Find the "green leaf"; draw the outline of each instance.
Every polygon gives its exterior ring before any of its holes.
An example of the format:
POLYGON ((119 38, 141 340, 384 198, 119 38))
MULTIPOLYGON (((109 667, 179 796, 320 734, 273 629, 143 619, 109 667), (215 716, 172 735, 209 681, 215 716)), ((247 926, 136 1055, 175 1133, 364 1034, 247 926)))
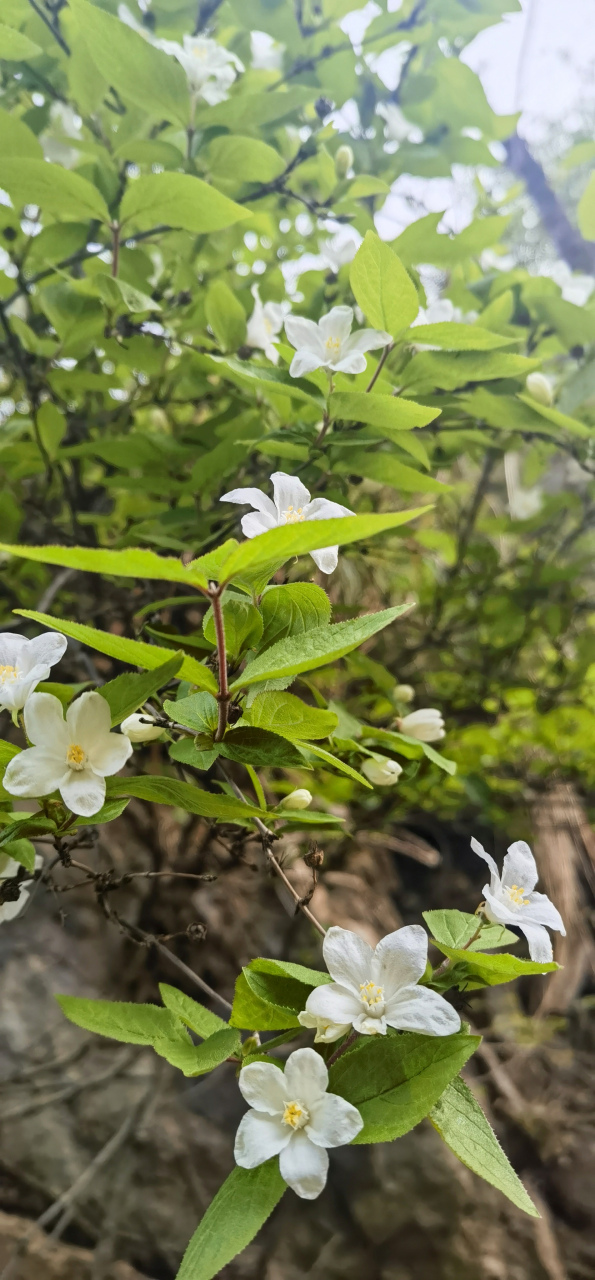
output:
POLYGON ((248 967, 251 971, 291 978, 308 987, 312 988, 322 985, 327 985, 333 981, 331 977, 327 972, 315 970, 293 962, 260 957, 251 961, 248 967))
POLYGON ((431 1037, 405 1031, 393 1036, 366 1038, 366 1043, 345 1054, 330 1069, 329 1092, 338 1093, 358 1107, 365 1124, 354 1143, 391 1141, 407 1132, 422 1120, 435 1105, 447 1086, 478 1046, 482 1038, 461 1032, 449 1036, 431 1037))
MULTIPOLYGON (((33 159, 43 161, 43 150, 37 137, 21 118, 0 108, 0 156, 8 158, 8 157, 33 159)), ((1 30, 0 32, 0 48, 3 40, 1 30)))
POLYGON ((164 712, 173 720, 201 734, 212 736, 217 727, 218 721, 218 707, 215 699, 210 692, 200 692, 178 700, 164 700, 164 712))
POLYGON ((304 672, 327 664, 345 655, 409 610, 410 605, 402 605, 341 623, 315 628, 300 635, 292 636, 277 643, 253 660, 231 686, 232 691, 263 680, 304 672))
POLYGON ((250 764, 254 767, 276 767, 295 768, 304 767, 304 761, 299 751, 286 737, 267 729, 248 726, 240 726, 228 731, 219 746, 221 755, 229 759, 245 764, 250 764))
POLYGON ((43 54, 43 49, 26 35, 10 26, 0 23, 0 59, 4 61, 27 61, 43 54))
POLYGON ((247 979, 246 971, 242 971, 236 980, 234 997, 230 1021, 231 1026, 249 1030, 283 1030, 300 1025, 296 1015, 292 1008, 285 1009, 264 999, 252 989, 247 979))
POLYGON ((276 1157, 251 1170, 246 1170, 237 1166, 232 1171, 207 1209, 184 1254, 177 1280, 213 1280, 229 1262, 249 1244, 274 1209, 287 1187, 279 1172, 278 1161, 276 1157))
POLYGON ((220 230, 251 217, 251 212, 244 207, 235 203, 209 184, 194 176, 170 171, 138 177, 126 190, 120 206, 120 217, 122 224, 131 221, 140 229, 148 229, 157 224, 164 224, 199 234, 203 234, 220 230))
POLYGON ((387 744, 392 750, 409 758, 413 758, 421 753, 443 770, 453 776, 457 770, 457 766, 455 762, 446 758, 429 744, 400 733, 366 725, 364 729, 363 737, 366 742, 371 740, 387 744), (402 743, 408 749, 404 749, 402 743))
POLYGON ((203 771, 208 770, 220 754, 220 747, 218 743, 213 748, 197 748, 195 741, 188 738, 183 738, 171 744, 168 749, 170 758, 184 765, 203 771))
POLYGON ((338 723, 338 718, 335 713, 308 706, 294 695, 282 692, 264 692, 257 695, 247 714, 253 726, 270 729, 286 738, 303 740, 325 738, 332 734, 338 723))
POLYGON ((445 1143, 463 1164, 499 1190, 516 1206, 533 1217, 540 1216, 518 1176, 509 1161, 481 1108, 468 1087, 460 1077, 455 1076, 429 1114, 430 1121, 445 1143))
POLYGON ((501 926, 484 923, 478 916, 456 910, 439 909, 422 913, 433 938, 438 942, 454 948, 465 948, 465 950, 484 950, 486 946, 495 947, 513 944, 518 941, 516 935, 501 926), (475 934, 479 935, 471 944, 475 934))
POLYGON ((215 178, 229 179, 236 183, 247 181, 253 183, 267 183, 280 175, 285 170, 285 163, 282 156, 272 147, 260 140, 238 135, 219 135, 210 143, 208 156, 210 169, 215 178))
MULTIPOLYGON (((202 560, 208 561, 208 557, 196 560, 186 567, 181 560, 159 555, 152 550, 132 547, 120 550, 54 546, 34 546, 0 543, 0 551, 43 563, 119 577, 143 578, 182 582, 188 587, 207 588, 207 575, 201 571, 202 560)), ((226 558, 237 545, 231 539, 226 558)))
MULTIPOLYGON (((153 670, 171 659, 171 651, 145 642, 125 638, 111 633, 103 632, 83 624, 67 621, 34 611, 26 610, 14 610, 25 616, 77 640, 86 645, 119 661, 153 670)), ((211 671, 191 657, 184 656, 178 673, 180 677, 200 687, 217 690, 216 680, 211 671)))
MULTIPOLYGON (((35 815, 31 817, 26 817, 20 820, 15 820, 4 827, 0 833, 0 848, 4 849, 14 841, 29 836, 36 837, 56 830, 56 825, 54 821, 44 816, 35 815)), ((33 870, 32 866, 26 869, 33 870)))
POLYGON ((285 974, 272 973, 267 969, 255 968, 250 965, 244 968, 243 972, 251 991, 260 1000, 272 1006, 284 1014, 299 1014, 304 1008, 312 987, 311 983, 306 984, 285 974))
POLYGON ((470 990, 477 986, 496 985, 512 981, 517 977, 544 974, 556 971, 559 967, 555 962, 543 963, 523 960, 508 954, 491 955, 464 949, 454 948, 443 943, 436 942, 438 949, 455 962, 464 962, 470 979, 467 985, 470 990))
POLYGON ((415 344, 428 344, 449 351, 486 351, 512 345, 518 340, 493 333, 477 325, 448 321, 414 326, 406 336, 406 341, 415 344))
POLYGON ((175 58, 156 48, 126 24, 96 5, 82 0, 73 0, 69 7, 73 12, 80 39, 85 45, 92 60, 108 84, 114 87, 125 100, 133 103, 153 120, 165 119, 186 126, 190 118, 190 101, 185 73, 175 58))
POLYGON ((388 331, 394 338, 409 327, 419 312, 419 301, 416 289, 404 266, 393 250, 372 231, 368 231, 352 262, 350 273, 350 283, 355 299, 371 325, 378 329, 388 331))
POLYGON ((578 209, 578 221, 581 234, 588 240, 595 240, 595 172, 590 177, 584 192, 579 202, 578 209))
POLYGON ((35 870, 35 849, 33 844, 27 838, 17 838, 6 843, 2 842, 2 853, 0 853, 0 875, 4 867, 4 858, 10 858, 22 865, 27 871, 32 872, 35 870))
POLYGON ((385 451, 373 452, 366 450, 350 450, 346 459, 342 458, 333 466, 333 470, 340 474, 358 474, 408 493, 449 493, 451 486, 419 472, 401 462, 395 455, 385 451))
POLYGON ((320 410, 323 405, 323 399, 312 383, 303 378, 292 378, 287 371, 241 361, 232 357, 211 356, 207 358, 212 362, 213 371, 223 377, 227 377, 241 387, 247 385, 252 392, 268 395, 280 394, 316 405, 320 410))
POLYGON ((4 740, 0 740, 0 768, 4 768, 14 756, 20 753, 21 748, 4 740))
POLYGON ((206 318, 221 348, 225 351, 236 351, 246 340, 246 316, 242 305, 227 283, 222 279, 217 279, 211 283, 206 296, 205 307, 206 318))
POLYGON ((157 312, 161 311, 161 305, 149 295, 139 290, 120 278, 115 279, 111 276, 103 274, 96 275, 94 283, 98 292, 109 307, 123 308, 132 313, 140 313, 148 311, 157 312))
POLYGON ((204 1074, 212 1070, 230 1057, 239 1055, 241 1048, 241 1038, 238 1030, 228 1027, 223 1027, 205 1039, 202 1044, 193 1047, 193 1060, 189 1060, 188 1067, 194 1069, 186 1069, 185 1074, 189 1076, 196 1076, 204 1074))
POLYGON ((260 650, 289 635, 300 634, 310 629, 324 625, 330 621, 331 613, 330 601, 325 591, 315 584, 298 582, 268 588, 262 596, 260 607, 264 628, 260 650))
POLYGON ((144 674, 126 673, 119 676, 99 688, 98 692, 104 697, 110 706, 112 726, 117 725, 141 706, 162 687, 168 683, 177 673, 182 663, 184 655, 178 652, 160 666, 144 674))
POLYGON ((83 817, 79 817, 72 826, 79 827, 101 825, 112 821, 121 815, 127 807, 129 800, 125 798, 118 800, 108 800, 97 813, 94 813, 91 818, 83 817))
POLYGON ((223 1019, 189 996, 168 984, 160 983, 159 989, 164 1005, 191 1030, 205 1039, 211 1036, 228 1025, 223 1019))
POLYGON ((66 1017, 76 1025, 90 1031, 125 1043, 150 1046, 161 1056, 176 1065, 195 1049, 185 1029, 171 1011, 158 1006, 82 998, 57 994, 56 999, 66 1017))
POLYGON ((262 812, 259 808, 226 795, 209 793, 189 784, 171 778, 155 776, 112 778, 107 779, 107 792, 110 797, 127 796, 171 805, 194 814, 223 821, 248 823, 253 816, 262 817, 262 812))
MULTIPOLYGON (((223 599, 222 607, 227 655, 235 660, 243 651, 257 646, 263 634, 263 619, 258 609, 244 597, 235 596, 228 593, 223 599)), ((212 643, 216 644, 216 634, 212 606, 203 617, 203 632, 206 639, 212 643)))
MULTIPOLYGON (((293 556, 330 546, 339 546, 365 539, 407 523, 428 511, 429 506, 405 511, 382 514, 357 515, 332 519, 307 521, 275 528, 241 543, 226 561, 221 571, 221 580, 229 581, 247 569, 285 560, 293 556)), ((443 491, 448 486, 440 486, 443 491)))
POLYGON ((333 392, 330 398, 330 408, 331 418, 365 423, 390 433, 388 438, 393 438, 393 433, 407 431, 419 426, 427 425, 439 416, 440 410, 392 395, 376 394, 367 394, 363 392, 333 392))
MULTIPOLYGON (((309 742, 301 744, 304 751, 312 754, 330 767, 334 768, 350 777, 368 789, 373 790, 372 784, 361 774, 351 766, 341 759, 318 745, 309 742)), ((284 813, 289 813, 292 811, 284 811, 284 813)))
POLYGON ((109 223, 110 215, 104 199, 98 189, 82 176, 57 164, 51 164, 43 160, 24 158, 7 158, 2 165, 2 183, 17 209, 28 203, 38 205, 44 216, 48 215, 64 219, 78 221, 93 219, 109 223))

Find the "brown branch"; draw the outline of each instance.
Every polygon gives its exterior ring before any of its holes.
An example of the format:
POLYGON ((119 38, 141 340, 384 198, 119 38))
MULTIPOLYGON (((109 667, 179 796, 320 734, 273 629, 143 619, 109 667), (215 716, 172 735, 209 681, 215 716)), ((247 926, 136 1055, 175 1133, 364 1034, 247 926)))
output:
POLYGON ((373 388, 393 347, 394 343, 390 343, 385 347, 379 360, 375 371, 369 383, 366 388, 366 393, 370 392, 373 388))
POLYGON ((218 722, 214 740, 219 743, 223 740, 227 726, 229 706, 231 695, 228 684, 226 647, 224 619, 221 603, 222 588, 216 582, 209 582, 209 595, 212 606, 217 648, 218 680, 218 692, 216 696, 218 704, 218 722))
POLYGON ((550 236, 559 255, 574 270, 595 274, 595 243, 585 240, 577 229, 572 225, 558 196, 549 184, 543 168, 530 152, 525 140, 515 133, 505 143, 508 166, 514 174, 525 182, 529 194, 537 208, 544 227, 550 236))

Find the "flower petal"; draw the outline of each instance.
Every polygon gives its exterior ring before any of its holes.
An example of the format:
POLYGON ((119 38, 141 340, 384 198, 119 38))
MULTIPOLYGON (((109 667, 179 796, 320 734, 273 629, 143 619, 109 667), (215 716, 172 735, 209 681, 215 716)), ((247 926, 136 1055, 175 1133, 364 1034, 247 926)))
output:
POLYGON ((259 535, 264 532, 268 531, 272 528, 277 527, 278 521, 277 515, 273 518, 258 512, 251 512, 242 517, 241 522, 241 527, 244 534, 248 539, 259 535))
POLYGON ((328 500, 324 498, 316 498, 309 503, 304 513, 307 520, 316 519, 340 518, 355 514, 352 510, 337 503, 328 500))
POLYGON ((273 487, 275 506, 279 516, 283 518, 285 514, 291 507, 295 513, 301 508, 304 515, 304 510, 310 502, 310 494, 299 478, 282 472, 276 472, 271 475, 271 480, 273 487))
POLYGON ((69 737, 68 730, 64 720, 62 705, 58 698, 48 693, 32 693, 28 699, 24 711, 24 720, 27 737, 33 744, 46 750, 56 757, 60 755, 64 766, 69 737))
POLYGON ((520 918, 517 922, 519 928, 524 934, 528 943, 531 960, 540 963, 550 963, 553 959, 553 949, 550 937, 545 927, 537 924, 529 924, 520 918))
POLYGON ((327 361, 326 355, 320 355, 304 347, 299 349, 294 356, 290 364, 289 373, 291 377, 300 377, 326 365, 327 361))
POLYGON ((314 1043, 332 1043, 344 1037, 351 1029, 351 1023, 338 1024, 313 1015, 309 1010, 304 1010, 298 1014, 298 1020, 303 1027, 309 1029, 315 1029, 316 1033, 314 1039, 314 1043))
POLYGON ((305 317, 292 315, 285 318, 285 333, 290 344, 297 350, 304 350, 316 355, 322 361, 325 357, 324 346, 319 327, 315 322, 305 317))
POLYGON ((365 328, 354 333, 348 338, 344 345, 342 353, 343 357, 357 352, 362 353, 384 347, 390 344, 393 340, 391 335, 387 332, 369 328, 365 328))
POLYGON ((353 1028, 361 1034, 370 1035, 386 1035, 387 1031, 387 1024, 385 1016, 377 1017, 370 1016, 364 1012, 360 1012, 359 1016, 353 1020, 353 1028))
POLYGON ((485 913, 490 921, 497 923, 513 924, 517 925, 519 922, 520 911, 509 906, 493 893, 491 889, 487 885, 482 888, 486 904, 486 909, 485 913))
MULTIPOLYGON (((323 955, 328 970, 335 982, 346 988, 360 998, 360 986, 370 980, 372 973, 372 962, 374 953, 370 945, 354 932, 334 925, 328 930, 323 943, 323 955)), ((338 1022, 346 1019, 337 1018, 338 1022)))
POLYGON ((241 1120, 235 1139, 234 1156, 237 1164, 241 1167, 250 1169, 279 1154, 291 1139, 293 1131, 289 1125, 284 1125, 280 1117, 267 1115, 255 1110, 249 1110, 241 1120))
POLYGON ((71 811, 81 816, 90 817, 97 813, 102 807, 105 801, 106 787, 104 778, 98 776, 90 767, 79 771, 68 769, 67 776, 62 779, 59 788, 63 801, 71 811))
POLYGON ((508 888, 514 885, 519 886, 529 893, 533 890, 538 879, 538 872, 535 860, 529 845, 524 841, 518 841, 509 846, 508 851, 504 858, 501 881, 503 886, 508 888))
POLYGON ((500 882, 500 878, 497 865, 494 859, 487 852, 477 839, 472 837, 470 842, 472 848, 475 853, 486 861, 490 869, 491 875, 491 887, 493 893, 500 882))
POLYGON ((318 1197, 324 1188, 328 1173, 329 1158, 326 1149, 310 1142, 304 1130, 294 1132, 288 1145, 280 1152, 279 1167, 281 1176, 300 1198, 312 1200, 318 1197))
POLYGON ((560 931, 564 937, 566 932, 562 918, 556 907, 545 894, 534 892, 529 895, 529 904, 522 912, 523 920, 533 924, 537 924, 560 931))
POLYGON ((22 654, 28 643, 25 637, 7 632, 2 632, 0 635, 0 666, 20 666, 20 659, 22 654))
POLYGON ((363 1120, 357 1108, 338 1095, 325 1094, 323 1098, 312 1107, 310 1121, 307 1127, 307 1136, 315 1145, 328 1148, 336 1147, 350 1143, 363 1127, 363 1120))
POLYGON ((33 747, 23 751, 9 762, 4 777, 4 787, 11 794, 29 798, 47 795, 60 788, 69 770, 64 759, 52 754, 44 747, 33 747))
POLYGON ((282 1114, 285 1106, 286 1092, 285 1078, 283 1072, 271 1063, 255 1062, 246 1066, 241 1070, 238 1083, 241 1093, 250 1106, 261 1112, 271 1115, 282 1114))
POLYGON ((385 936, 378 944, 375 953, 371 976, 384 988, 386 1000, 393 992, 418 981, 423 976, 427 963, 428 937, 424 928, 419 925, 408 925, 385 936))
POLYGON ((345 1024, 351 1026, 354 1018, 362 1012, 362 1005, 358 995, 342 986, 333 983, 315 988, 310 994, 306 1003, 306 1011, 327 1023, 345 1024))
POLYGON ((0 904, 0 923, 12 920, 18 916, 24 907, 30 895, 27 889, 21 888, 20 895, 16 901, 10 901, 0 904))
POLYGON ((366 358, 362 353, 352 352, 353 353, 342 354, 338 360, 333 362, 330 366, 334 371, 352 374, 359 374, 365 372, 367 365, 366 358))
POLYGON ((227 501, 242 505, 250 505, 256 510, 267 516, 272 518, 276 524, 277 516, 276 510, 272 501, 267 495, 257 488, 249 487, 232 490, 222 496, 219 501, 227 501))
POLYGON ((310 553, 312 558, 320 571, 326 574, 330 574, 336 569, 338 561, 338 547, 334 546, 316 550, 310 553))
POLYGON ((97 743, 88 752, 89 763, 94 772, 101 776, 111 776, 121 770, 132 753, 132 741, 124 734, 109 733, 106 737, 98 739, 97 743))
POLYGON ((36 666, 28 676, 22 676, 0 683, 0 706, 12 711, 22 710, 39 682, 47 678, 50 672, 50 667, 36 666))
POLYGON ((103 745, 103 741, 110 735, 111 719, 109 704, 99 693, 90 691, 84 693, 69 706, 66 716, 66 721, 70 742, 81 746, 89 756, 103 745))
POLYGON ((308 1110, 325 1094, 328 1084, 328 1071, 325 1063, 320 1054, 310 1048, 303 1048, 295 1051, 288 1057, 285 1068, 285 1075, 286 1099, 297 1099, 305 1104, 308 1110))
POLYGON ((318 327, 323 343, 325 343, 330 339, 340 344, 341 348, 345 348, 348 344, 353 320, 353 309, 345 304, 333 308, 325 315, 321 317, 318 327))
POLYGON ((24 673, 28 673, 32 668, 38 665, 50 667, 56 664, 62 657, 67 647, 67 637, 59 633, 49 631, 42 634, 28 642, 23 651, 20 664, 24 673))
POLYGON ((442 996, 429 988, 416 986, 392 996, 387 1002, 386 1017, 388 1024, 394 1028, 422 1033, 432 1036, 440 1036, 451 1035, 460 1029, 461 1022, 459 1014, 442 996))

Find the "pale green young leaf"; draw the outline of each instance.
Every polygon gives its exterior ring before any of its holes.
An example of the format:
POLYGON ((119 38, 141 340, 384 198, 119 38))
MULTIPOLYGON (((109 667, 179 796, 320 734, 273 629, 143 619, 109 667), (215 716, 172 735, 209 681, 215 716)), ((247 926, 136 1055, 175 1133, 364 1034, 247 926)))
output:
POLYGON ((251 706, 247 715, 252 725, 269 729, 290 739, 308 740, 328 737, 335 729, 338 721, 335 713, 311 707, 294 695, 282 692, 264 692, 257 695, 251 706))
POLYGON ((578 220, 581 233, 587 240, 595 240, 595 173, 592 174, 582 195, 578 207, 578 220))
MULTIPOLYGON (((257 647, 263 633, 263 619, 258 609, 247 598, 229 593, 223 597, 222 609, 227 653, 230 658, 237 659, 244 650, 257 647)), ((203 631, 205 638, 213 644, 217 643, 212 605, 203 618, 203 631)))
POLYGON ((0 59, 7 61, 27 61, 43 54, 43 49, 24 33, 0 22, 0 59))
POLYGON ((387 331, 395 338, 407 329, 418 314, 419 301, 416 289, 404 266, 393 250, 372 231, 368 231, 353 260, 350 272, 351 287, 356 300, 370 325, 378 329, 387 331))
POLYGON ((207 320, 221 348, 225 351, 236 351, 246 340, 246 316, 243 306, 225 280, 217 279, 211 283, 206 295, 205 310, 207 320))
POLYGON ((0 551, 31 560, 80 570, 84 572, 95 572, 117 577, 133 577, 182 582, 188 587, 207 588, 207 579, 200 566, 202 562, 198 560, 187 566, 180 560, 161 555, 149 549, 132 547, 121 550, 102 548, 67 547, 57 546, 35 546, 0 543, 0 551))
POLYGON ((413 326, 406 336, 406 342, 413 344, 428 344, 446 351, 486 351, 513 345, 518 340, 493 333, 479 325, 446 321, 413 326))
MULTIPOLYGON (((432 508, 426 506, 410 510, 380 514, 357 515, 333 519, 315 520, 274 528, 240 544, 237 549, 226 561, 221 571, 222 580, 229 581, 245 570, 316 550, 327 546, 344 545, 361 540, 400 526, 413 520, 432 508)), ((446 490, 447 486, 441 486, 441 490, 446 490)))
POLYGON ((339 419, 362 422, 392 433, 407 431, 419 426, 424 426, 436 419, 440 413, 439 409, 391 395, 356 392, 333 392, 330 398, 330 410, 332 419, 339 419))
POLYGON ((305 583, 297 582, 266 588, 259 605, 264 627, 260 651, 287 636, 301 633, 329 622, 331 615, 330 601, 325 591, 314 583, 305 583))
POLYGON ((164 224, 198 234, 203 234, 220 230, 253 216, 248 209, 235 203, 215 188, 193 175, 174 172, 164 172, 140 176, 125 191, 120 207, 120 219, 123 224, 132 222, 138 229, 147 229, 156 224, 164 224))
POLYGON ((422 913, 433 938, 437 941, 452 947, 483 951, 487 948, 510 945, 518 941, 517 936, 503 926, 489 924, 477 916, 454 909, 438 909, 422 913))
POLYGON ((464 1081, 458 1075, 450 1083, 429 1114, 429 1119, 445 1143, 461 1162, 479 1176, 502 1192, 512 1203, 532 1217, 540 1217, 538 1212, 500 1145, 497 1138, 479 1104, 464 1081))
POLYGON ((110 217, 109 210, 101 193, 93 184, 79 174, 43 160, 13 157, 2 161, 2 184, 17 209, 27 204, 35 204, 39 206, 43 215, 66 220, 81 221, 93 219, 109 223, 110 217))
MULTIPOLYGON (((153 670, 171 659, 171 650, 141 641, 130 639, 80 624, 30 610, 18 610, 22 615, 49 627, 119 661, 153 670)), ((210 670, 189 656, 184 656, 178 673, 180 677, 200 687, 215 691, 217 687, 215 678, 210 670)))
POLYGON ((230 1021, 231 1026, 251 1031, 272 1030, 284 1030, 291 1027, 300 1026, 296 1013, 291 1009, 272 1004, 255 993, 249 984, 245 973, 243 970, 236 980, 234 997, 230 1021))
POLYGON ((302 634, 291 636, 277 643, 250 662, 243 672, 231 685, 232 691, 267 679, 278 678, 307 671, 325 665, 345 655, 409 610, 412 605, 402 605, 336 624, 315 628, 302 634))
POLYGON ((349 449, 347 455, 334 464, 333 470, 340 474, 358 474, 408 493, 448 493, 451 486, 415 470, 402 462, 392 453, 384 451, 372 452, 368 449, 354 450, 349 449))
POLYGON ((195 741, 189 738, 182 738, 169 745, 168 752, 171 759, 187 766, 204 772, 208 770, 220 754, 220 748, 218 744, 211 748, 200 749, 196 747, 195 741))
MULTIPOLYGON (((4 109, 0 109, 0 154, 3 158, 14 157, 12 158, 43 160, 43 150, 37 137, 22 119, 4 109)), ((0 49, 2 46, 2 35, 0 30, 0 49)))
POLYGON ((208 157, 209 167, 215 179, 224 179, 239 183, 246 181, 253 183, 267 183, 280 175, 286 166, 283 158, 275 149, 259 139, 255 139, 235 134, 224 134, 215 138, 209 145, 208 157))
POLYGON ((191 729, 196 733, 212 735, 217 727, 218 719, 218 708, 216 700, 210 692, 203 691, 175 701, 171 700, 164 700, 164 711, 173 720, 191 729))
POLYGON ((181 991, 165 983, 159 983, 159 989, 164 1005, 191 1030, 205 1039, 211 1036, 216 1032, 227 1027, 227 1023, 216 1014, 181 991))
POLYGON ((295 1015, 299 1014, 304 1008, 312 987, 310 983, 306 984, 292 976, 272 972, 268 969, 256 968, 249 965, 244 968, 243 972, 251 992, 259 999, 279 1010, 284 1014, 288 1012, 295 1015))
POLYGON ((137 777, 107 778, 107 791, 108 797, 128 796, 170 805, 201 816, 226 822, 235 822, 248 825, 253 817, 262 816, 262 812, 257 806, 246 803, 224 794, 212 794, 190 784, 172 778, 150 775, 137 777))
POLYGON ((2 874, 4 858, 7 857, 12 859, 24 867, 28 872, 33 872, 35 868, 35 850, 34 846, 28 838, 20 837, 3 843, 0 855, 0 878, 2 874))
POLYGON ((467 967, 469 975, 468 987, 472 989, 477 986, 496 985, 509 982, 521 976, 530 976, 552 972, 560 967, 554 962, 538 962, 524 960, 508 954, 488 954, 460 948, 454 948, 443 943, 436 942, 437 948, 455 962, 464 962, 467 967))
POLYGON ((251 1170, 235 1167, 210 1204, 189 1243, 176 1280, 213 1280, 229 1262, 249 1244, 274 1209, 286 1189, 276 1157, 251 1170))
POLYGON ((253 971, 261 973, 283 976, 293 979, 300 983, 312 988, 333 982, 331 975, 326 972, 311 969, 297 963, 260 957, 251 961, 248 968, 253 971))
POLYGON ((184 657, 183 653, 178 652, 160 666, 147 673, 125 673, 100 687, 98 691, 106 700, 110 706, 112 726, 117 725, 140 707, 152 696, 178 673, 184 657))
POLYGON ((171 1011, 156 1005, 90 999, 57 994, 56 999, 66 1017, 72 1022, 86 1030, 126 1043, 155 1046, 156 1042, 171 1041, 190 1046, 191 1042, 187 1032, 171 1011))
POLYGON ((334 768, 350 777, 354 780, 368 789, 373 790, 372 784, 360 773, 350 765, 318 744, 308 742, 301 744, 304 752, 309 752, 328 766, 334 768))

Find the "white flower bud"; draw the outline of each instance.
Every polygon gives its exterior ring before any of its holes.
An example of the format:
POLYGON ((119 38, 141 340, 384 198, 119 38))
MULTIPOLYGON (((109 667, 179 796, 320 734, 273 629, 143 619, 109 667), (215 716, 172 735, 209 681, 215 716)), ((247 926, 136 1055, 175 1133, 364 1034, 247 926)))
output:
POLYGON ((415 693, 414 689, 412 686, 405 684, 397 684, 393 691, 393 695, 396 700, 401 702, 408 703, 413 700, 415 693))
POLYGON ((545 406, 549 406, 553 404, 554 398, 554 392, 553 387, 550 381, 545 375, 540 372, 532 372, 527 376, 525 385, 528 393, 535 401, 545 406))
POLYGON ((425 708, 410 713, 398 721, 399 730, 408 736, 427 743, 440 740, 445 736, 443 719, 439 710, 432 708, 425 708))
POLYGON ((365 759, 361 767, 362 772, 375 786, 385 786, 394 785, 398 780, 402 772, 402 768, 397 762, 390 758, 379 755, 365 759))
POLYGON ((301 810, 308 808, 312 801, 312 795, 309 790, 303 788, 295 790, 283 798, 278 807, 282 809, 301 810))
POLYGON ((342 179, 346 178, 354 163, 354 154, 351 146, 344 144, 339 147, 335 155, 335 171, 338 178, 342 179))
POLYGON ((121 727, 122 732, 132 743, 139 743, 152 741, 161 736, 163 729, 155 722, 153 718, 144 713, 137 712, 130 715, 122 722, 121 727))

